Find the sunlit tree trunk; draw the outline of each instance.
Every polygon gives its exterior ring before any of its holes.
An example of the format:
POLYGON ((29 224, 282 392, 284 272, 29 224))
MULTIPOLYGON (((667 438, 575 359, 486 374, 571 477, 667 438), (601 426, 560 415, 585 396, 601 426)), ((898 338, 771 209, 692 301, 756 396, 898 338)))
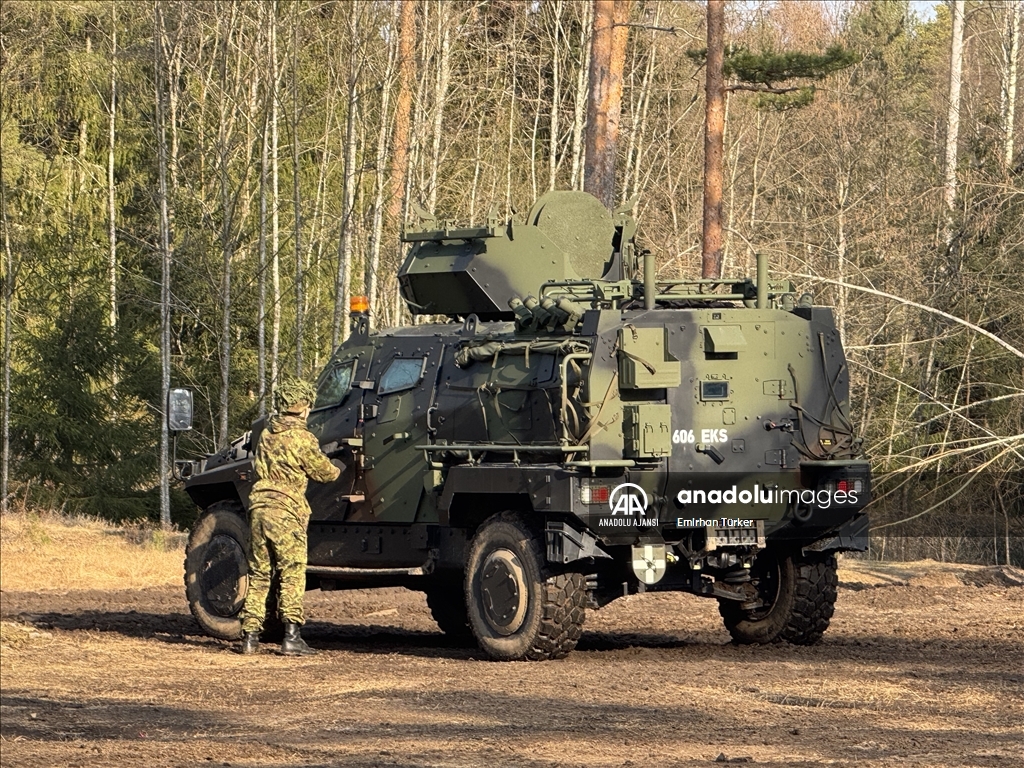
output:
POLYGON ((548 190, 556 189, 556 181, 558 166, 559 116, 561 96, 561 73, 560 69, 561 53, 561 31, 564 0, 556 0, 553 10, 554 16, 554 26, 552 38, 552 92, 549 116, 549 127, 548 190))
POLYGON ((10 240, 9 223, 7 216, 6 186, 0 178, 0 215, 2 219, 4 234, 4 272, 2 281, 4 301, 3 334, 3 401, 2 424, 2 449, 0 459, 0 512, 9 512, 10 440, 11 393, 11 368, 14 291, 15 278, 13 253, 10 240))
POLYGON ((1009 171, 1013 164, 1015 138, 1014 134, 1015 122, 1017 81, 1018 60, 1020 52, 1020 17, 1024 4, 1019 0, 1006 0, 1006 35, 1003 45, 1003 73, 1001 95, 1003 138, 1003 160, 1005 168, 1009 171))
POLYGON ((402 222, 407 173, 408 173, 413 88, 416 75, 416 0, 401 0, 401 13, 399 27, 398 54, 398 68, 399 88, 396 106, 392 143, 392 162, 389 188, 390 194, 388 211, 389 219, 400 228, 402 222))
MULTIPOLYGON (((389 181, 388 220, 397 233, 403 226, 407 202, 406 195, 410 174, 410 148, 411 144, 413 93, 416 80, 417 0, 400 0, 400 17, 398 27, 398 54, 397 58, 398 90, 392 135, 392 155, 389 181)), ((401 314, 398 284, 389 273, 386 277, 387 290, 378 290, 379 316, 386 314, 392 323, 397 323, 401 314), (382 305, 386 302, 391 306, 392 312, 382 305)), ((395 262, 400 261, 400 247, 390 251, 395 262)))
POLYGON ((955 0, 952 4, 953 21, 952 28, 950 70, 948 95, 943 197, 945 208, 943 231, 943 240, 947 248, 951 246, 953 238, 953 224, 958 188, 957 173, 958 139, 959 133, 961 78, 963 54, 964 0, 955 0))
POLYGON ((270 362, 271 368, 271 408, 274 408, 273 395, 279 383, 280 374, 279 363, 282 303, 280 272, 279 169, 279 101, 278 97, 279 69, 277 48, 278 4, 275 0, 271 11, 270 40, 271 77, 270 86, 271 117, 270 121, 271 133, 271 258, 272 322, 270 362))
POLYGON ((115 154, 117 82, 116 75, 117 40, 117 22, 116 3, 111 3, 111 50, 108 136, 107 179, 108 237, 109 243, 108 274, 108 297, 109 303, 108 322, 111 329, 116 330, 118 317, 117 306, 117 249, 115 180, 114 176, 115 154))
POLYGON ((587 95, 589 91, 589 76, 591 51, 592 19, 593 8, 592 3, 583 3, 582 7, 580 51, 582 56, 578 67, 574 99, 574 109, 572 135, 570 187, 577 191, 582 185, 582 170, 584 161, 587 95))
POLYGON ((389 46, 386 69, 381 80, 381 104, 375 156, 374 191, 374 199, 368 258, 364 278, 372 318, 384 319, 383 307, 378 307, 381 261, 381 249, 383 234, 385 190, 386 181, 385 173, 388 145, 388 118, 393 82, 394 70, 398 47, 396 40, 389 46))
POLYGON ((594 0, 594 14, 591 53, 586 136, 586 155, 584 171, 584 190, 594 195, 608 208, 614 207, 618 138, 623 87, 623 74, 628 33, 629 0, 594 0))
POLYGON ((708 0, 707 9, 706 108, 704 134, 704 163, 703 224, 701 274, 703 278, 719 278, 722 272, 723 248, 722 204, 724 172, 724 105, 725 97, 723 67, 724 49, 724 0, 708 0))
POLYGON ((338 260, 335 284, 335 299, 331 347, 333 351, 348 335, 349 299, 351 292, 351 264, 353 255, 352 232, 354 220, 355 188, 356 184, 357 142, 356 129, 358 102, 358 84, 361 71, 360 53, 356 43, 358 24, 355 15, 360 7, 354 3, 350 8, 349 26, 350 50, 348 63, 346 121, 343 152, 344 162, 344 173, 342 191, 343 206, 339 237, 338 260))
POLYGON ((451 68, 450 62, 451 48, 451 5, 441 0, 438 4, 438 33, 440 40, 434 94, 434 104, 432 132, 431 162, 429 178, 428 207, 432 212, 437 204, 438 170, 445 109, 448 96, 451 68))
POLYGON ((218 446, 225 447, 230 439, 229 427, 230 375, 232 345, 231 341, 232 281, 234 242, 233 234, 234 202, 232 197, 230 173, 230 146, 232 130, 230 126, 228 84, 229 77, 228 57, 233 41, 237 5, 232 5, 227 22, 228 28, 222 46, 219 65, 220 89, 218 116, 218 151, 222 223, 221 228, 222 268, 220 300, 221 318, 219 361, 221 382, 220 401, 218 416, 218 446))
POLYGON ((259 413, 261 417, 267 413, 267 389, 266 385, 267 365, 266 331, 267 269, 268 264, 267 253, 267 196, 269 149, 269 125, 266 112, 264 112, 261 134, 261 146, 259 192, 259 214, 257 279, 258 283, 257 326, 257 371, 258 385, 257 394, 259 413))
MULTIPOLYGON (((649 52, 647 64, 633 111, 629 141, 626 156, 626 165, 620 198, 625 203, 631 192, 635 194, 640 190, 640 178, 643 161, 644 146, 647 128, 647 118, 652 90, 651 86, 657 59, 657 46, 652 46, 649 52)), ((654 25, 659 23, 661 8, 659 5, 655 12, 654 25)))
MULTIPOLYGON (((513 150, 515 139, 515 125, 517 98, 517 89, 516 84, 518 72, 518 57, 513 55, 511 65, 506 70, 508 77, 508 84, 507 89, 510 93, 510 97, 507 132, 507 150, 505 160, 505 200, 506 206, 510 211, 513 207, 512 194, 513 159, 513 150)), ((513 16, 512 23, 513 37, 517 32, 517 16, 513 16)))
POLYGON ((157 33, 154 37, 155 93, 155 125, 157 136, 159 231, 161 271, 160 294, 160 342, 161 376, 160 398, 161 433, 159 451, 159 493, 161 526, 170 528, 170 484, 169 427, 166 412, 170 387, 171 299, 171 270, 172 256, 167 198, 167 152, 164 113, 164 65, 161 54, 161 43, 166 35, 163 15, 160 4, 156 2, 155 11, 157 33))
POLYGON ((304 334, 304 274, 301 243, 302 227, 302 215, 298 91, 298 20, 293 14, 292 23, 292 45, 291 92, 292 108, 290 117, 294 216, 294 227, 293 236, 295 267, 295 374, 301 378, 304 374, 303 346, 304 334))

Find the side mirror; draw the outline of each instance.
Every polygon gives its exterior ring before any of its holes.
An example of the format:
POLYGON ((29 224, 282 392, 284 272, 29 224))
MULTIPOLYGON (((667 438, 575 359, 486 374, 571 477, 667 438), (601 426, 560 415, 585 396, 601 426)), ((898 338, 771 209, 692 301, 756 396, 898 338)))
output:
POLYGON ((169 429, 176 432, 192 430, 193 402, 191 390, 182 388, 169 389, 167 415, 169 429))

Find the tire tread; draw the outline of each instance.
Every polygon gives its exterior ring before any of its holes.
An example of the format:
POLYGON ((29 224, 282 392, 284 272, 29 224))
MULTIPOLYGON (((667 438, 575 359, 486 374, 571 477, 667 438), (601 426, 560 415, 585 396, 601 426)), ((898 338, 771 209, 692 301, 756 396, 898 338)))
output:
POLYGON ((838 583, 836 558, 833 554, 821 555, 801 555, 797 553, 791 555, 793 574, 792 606, 782 622, 779 618, 770 616, 753 623, 735 602, 723 600, 719 602, 719 610, 726 627, 734 641, 741 644, 786 642, 796 645, 812 645, 820 641, 834 613, 838 583))
MULTIPOLYGON (((540 566, 541 585, 539 611, 539 626, 528 647, 523 652, 512 655, 497 653, 492 649, 487 649, 492 657, 507 660, 525 659, 533 661, 542 661, 564 658, 574 649, 582 634, 587 600, 584 575, 578 573, 553 571, 547 563, 543 534, 535 530, 518 512, 503 512, 493 516, 484 524, 501 522, 515 528, 521 543, 540 566)), ((473 576, 467 573, 467 582, 473 576)))

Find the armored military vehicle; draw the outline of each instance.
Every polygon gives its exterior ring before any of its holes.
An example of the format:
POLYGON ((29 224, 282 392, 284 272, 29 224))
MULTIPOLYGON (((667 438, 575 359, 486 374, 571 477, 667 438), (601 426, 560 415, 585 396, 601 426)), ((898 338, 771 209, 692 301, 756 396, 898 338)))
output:
MULTIPOLYGON (((635 222, 628 207, 611 213, 587 193, 557 191, 542 196, 525 216, 462 228, 424 216, 419 227, 402 233, 410 248, 398 279, 411 314, 448 320, 373 331, 370 313, 353 313, 351 333, 319 375, 310 425, 328 454, 341 457, 348 468, 334 485, 310 485, 308 588, 326 590, 396 585, 423 591, 435 619, 445 633, 471 636, 495 659, 552 659, 571 652, 581 634, 585 612, 625 595, 649 591, 680 591, 718 600, 724 624, 737 643, 816 643, 829 624, 836 596, 836 551, 865 549, 870 476, 849 417, 849 374, 832 313, 785 281, 769 281, 765 259, 758 258, 756 279, 658 280, 651 255, 637 249, 635 222)), ((247 498, 262 421, 223 451, 182 466, 186 490, 204 511, 191 533, 186 560, 187 598, 202 629, 219 638, 236 638, 246 586, 247 498)))

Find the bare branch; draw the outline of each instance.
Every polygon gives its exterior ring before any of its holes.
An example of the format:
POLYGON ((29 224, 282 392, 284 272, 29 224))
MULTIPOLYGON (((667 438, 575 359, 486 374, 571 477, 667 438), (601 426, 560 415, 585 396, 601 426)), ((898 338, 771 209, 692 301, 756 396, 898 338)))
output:
POLYGON ((892 294, 858 285, 851 284, 814 275, 798 273, 793 273, 793 276, 814 280, 891 299, 939 316, 974 330, 1007 349, 1016 356, 1024 359, 1024 351, 1018 349, 994 334, 968 321, 932 307, 909 300, 892 294))
POLYGON ((784 94, 799 91, 803 87, 790 87, 780 88, 761 85, 754 85, 742 83, 737 83, 725 87, 726 92, 743 91, 747 91, 761 93, 784 94))

